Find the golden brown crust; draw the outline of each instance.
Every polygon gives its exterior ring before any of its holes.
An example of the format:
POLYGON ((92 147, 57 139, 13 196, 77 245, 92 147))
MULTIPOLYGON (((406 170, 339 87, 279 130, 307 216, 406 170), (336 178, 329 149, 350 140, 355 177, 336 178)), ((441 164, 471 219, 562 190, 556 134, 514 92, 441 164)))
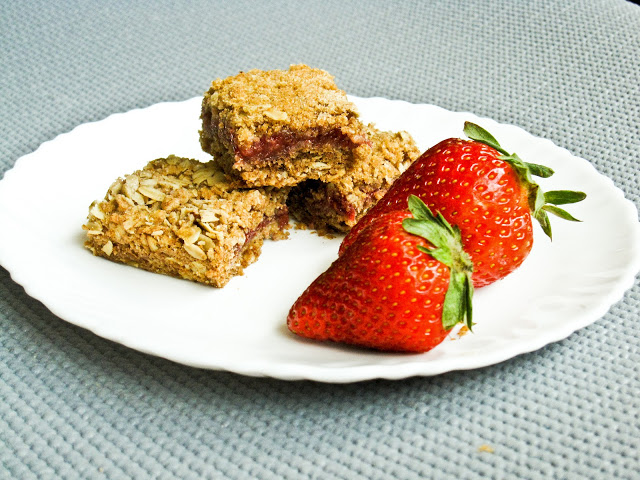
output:
POLYGON ((142 169, 113 182, 103 201, 92 202, 87 222, 82 228, 88 233, 85 246, 96 255, 151 271, 222 287, 234 276, 242 273, 242 269, 257 259, 263 240, 286 238, 288 225, 286 202, 287 190, 238 188, 237 182, 230 178, 213 162, 204 163, 171 155, 165 159, 154 160, 142 169))
POLYGON ((406 132, 386 132, 377 130, 373 125, 368 125, 367 133, 372 143, 371 147, 358 149, 357 160, 347 174, 333 181, 309 181, 293 188, 289 195, 288 203, 291 214, 299 221, 316 230, 323 231, 330 229, 346 232, 383 196, 392 184, 418 157, 420 153, 412 137, 406 132))
POLYGON ((311 68, 305 65, 293 65, 287 70, 253 70, 223 79, 216 79, 205 94, 202 105, 202 127, 200 139, 203 150, 218 158, 226 172, 241 177, 249 186, 290 186, 310 178, 320 178, 327 175, 326 169, 315 170, 314 164, 321 162, 329 165, 330 175, 336 176, 352 165, 353 149, 368 142, 355 106, 347 98, 346 93, 336 86, 332 76, 323 70, 311 68))

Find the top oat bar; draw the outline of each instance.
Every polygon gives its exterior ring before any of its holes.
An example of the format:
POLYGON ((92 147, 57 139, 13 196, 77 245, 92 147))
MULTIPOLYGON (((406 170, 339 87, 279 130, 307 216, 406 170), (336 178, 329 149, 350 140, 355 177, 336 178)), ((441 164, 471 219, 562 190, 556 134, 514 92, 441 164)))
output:
POLYGON ((293 65, 287 70, 275 70, 267 71, 253 70, 224 79, 216 79, 204 97, 202 107, 202 127, 200 139, 203 150, 213 155, 228 174, 241 177, 248 186, 292 186, 308 179, 321 179, 328 181, 342 177, 353 162, 355 149, 368 142, 364 128, 359 119, 355 105, 347 99, 346 93, 337 87, 332 76, 323 70, 311 68, 305 65, 293 65))

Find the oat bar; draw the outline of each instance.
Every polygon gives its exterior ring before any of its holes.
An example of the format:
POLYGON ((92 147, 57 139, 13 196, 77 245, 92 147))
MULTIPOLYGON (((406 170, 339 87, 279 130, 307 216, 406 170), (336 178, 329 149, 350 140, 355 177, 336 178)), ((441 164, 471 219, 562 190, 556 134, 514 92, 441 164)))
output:
POLYGON ((293 188, 289 195, 288 204, 291 215, 304 224, 321 232, 335 230, 342 232, 348 232, 357 222, 386 192, 393 182, 421 154, 412 137, 406 132, 383 132, 370 125, 366 129, 373 146, 360 150, 357 161, 348 174, 334 181, 308 180, 293 188))
POLYGON ((87 234, 86 247, 96 255, 154 272, 196 281, 218 287, 224 286, 233 276, 242 274, 244 268, 257 259, 264 239, 286 239, 289 222, 286 202, 287 191, 268 188, 238 188, 237 182, 229 178, 215 162, 202 163, 195 160, 171 156, 152 161, 143 169, 119 179, 112 184, 103 201, 92 202, 87 222, 83 227, 87 234))
POLYGON ((368 142, 354 104, 348 100, 346 94, 335 85, 333 77, 325 71, 302 65, 293 65, 287 70, 252 70, 224 79, 215 80, 204 97, 202 105, 200 140, 203 150, 217 158, 226 172, 241 178, 250 186, 292 186, 308 179, 332 180, 341 177, 352 166, 355 149, 368 142))

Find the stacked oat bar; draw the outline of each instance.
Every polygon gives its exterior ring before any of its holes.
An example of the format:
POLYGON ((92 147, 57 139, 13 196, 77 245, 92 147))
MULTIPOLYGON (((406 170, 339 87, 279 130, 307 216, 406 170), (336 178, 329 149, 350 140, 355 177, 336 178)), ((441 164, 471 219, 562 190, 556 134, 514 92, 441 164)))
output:
POLYGON ((93 202, 85 228, 87 232, 86 246, 96 255, 157 272, 221 287, 258 257, 263 240, 286 238, 289 212, 302 224, 321 231, 348 231, 371 206, 382 197, 392 183, 420 154, 413 140, 407 132, 383 132, 361 122, 355 107, 327 72, 297 64, 286 70, 259 71, 254 70, 214 81, 203 98, 200 140, 203 150, 214 157, 208 164, 173 156, 152 161, 143 169, 115 181, 102 202, 93 202))
POLYGON ((345 232, 384 194, 391 184, 420 153, 407 132, 381 132, 371 125, 364 125, 360 120, 355 106, 335 84, 332 76, 326 72, 303 65, 295 65, 284 71, 251 71, 213 82, 203 101, 200 139, 203 150, 213 155, 226 172, 252 186, 293 187, 288 202, 290 211, 300 221, 316 229, 330 228, 345 232))

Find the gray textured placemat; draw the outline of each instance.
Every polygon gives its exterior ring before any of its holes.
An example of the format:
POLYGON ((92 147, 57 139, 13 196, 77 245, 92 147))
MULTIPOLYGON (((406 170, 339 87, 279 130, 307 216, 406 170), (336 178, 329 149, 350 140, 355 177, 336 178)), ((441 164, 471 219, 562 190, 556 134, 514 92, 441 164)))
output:
MULTIPOLYGON (((0 478, 289 478, 356 479, 481 478, 566 479, 638 478, 640 442, 640 294, 639 282, 602 319, 565 340, 492 367, 426 378, 333 385, 260 379, 184 367, 125 348, 62 321, 29 296, 0 268, 0 478)), ((518 125, 590 161, 639 206, 637 171, 640 164, 640 7, 620 0, 522 1, 343 2, 315 2, 84 2, 4 2, 0 10, 0 174, 11 168, 17 158, 76 125, 161 101, 182 100, 201 94, 213 78, 252 68, 281 68, 301 61, 331 71, 348 93, 438 104, 450 110, 463 110, 518 125)), ((34 234, 46 238, 34 219, 34 234)))

